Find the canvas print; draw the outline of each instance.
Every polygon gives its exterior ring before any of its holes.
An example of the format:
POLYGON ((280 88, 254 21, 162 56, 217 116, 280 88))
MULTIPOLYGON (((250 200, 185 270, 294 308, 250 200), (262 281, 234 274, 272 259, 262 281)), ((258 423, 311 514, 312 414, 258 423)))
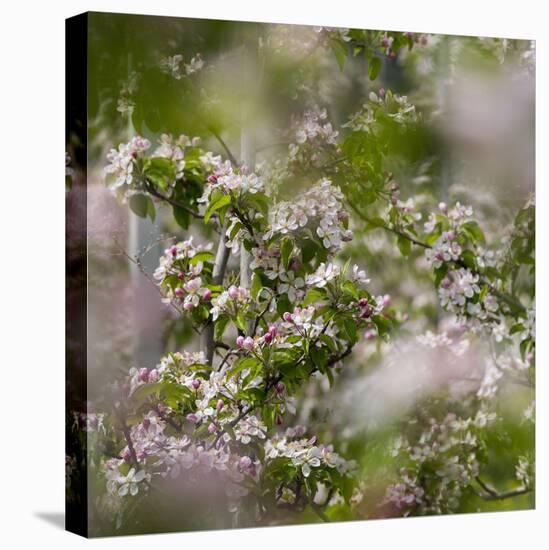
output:
POLYGON ((67 529, 90 537, 532 509, 535 504, 535 164, 535 43, 519 39, 99 13, 87 13, 67 20, 67 133, 66 156, 67 257, 67 368, 66 469, 67 529))

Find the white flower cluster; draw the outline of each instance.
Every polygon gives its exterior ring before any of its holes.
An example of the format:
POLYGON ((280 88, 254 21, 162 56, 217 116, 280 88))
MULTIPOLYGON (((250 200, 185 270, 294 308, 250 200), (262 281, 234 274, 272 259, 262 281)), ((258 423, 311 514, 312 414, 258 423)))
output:
POLYGON ((402 479, 397 483, 388 487, 385 498, 385 502, 393 503, 397 508, 408 513, 413 509, 423 514, 438 514, 452 512, 458 507, 463 490, 479 474, 479 463, 476 454, 480 444, 474 431, 484 428, 497 419, 495 413, 487 413, 481 410, 473 417, 463 419, 450 412, 440 423, 432 417, 428 426, 419 436, 413 445, 403 438, 399 438, 392 453, 395 457, 401 455, 410 463, 409 467, 401 470, 402 479), (419 482, 424 471, 430 472, 431 480, 428 495, 419 482))
POLYGON ((184 63, 184 55, 178 54, 164 58, 160 62, 160 67, 163 72, 170 75, 177 80, 179 80, 185 76, 189 76, 200 71, 204 67, 205 63, 199 53, 195 54, 188 63, 184 63))
POLYGON ((202 198, 201 197, 200 202, 206 202, 214 190, 219 190, 226 194, 237 193, 235 194, 251 193, 253 194, 264 190, 264 182, 257 174, 249 172, 245 165, 238 170, 235 170, 231 162, 227 160, 217 166, 212 174, 208 177, 202 198))
POLYGON ((120 143, 118 150, 112 148, 106 157, 109 163, 104 169, 104 174, 114 176, 115 180, 111 183, 110 188, 114 190, 124 185, 131 185, 133 178, 134 160, 151 147, 150 141, 140 136, 135 136, 127 143, 120 143))
POLYGON ((317 269, 311 274, 307 276, 306 281, 307 285, 314 286, 318 288, 324 287, 331 281, 337 277, 339 277, 341 273, 341 268, 337 264, 331 263, 321 263, 317 269))
MULTIPOLYGON (((290 429, 284 434, 277 434, 272 438, 266 441, 265 446, 265 455, 267 459, 285 458, 291 460, 292 464, 300 468, 304 477, 310 477, 312 469, 325 467, 337 469, 340 473, 345 475, 351 472, 356 466, 355 461, 347 461, 334 452, 332 446, 320 445, 315 445, 316 441, 316 437, 295 439, 296 434, 295 430, 290 429)), ((303 435, 302 429, 296 433, 303 435)))
POLYGON ((238 287, 231 285, 228 290, 224 291, 217 297, 212 300, 212 306, 210 312, 214 321, 218 318, 221 313, 227 313, 230 315, 235 315, 240 311, 247 307, 250 301, 250 294, 248 290, 242 287, 238 287))
POLYGON ((211 291, 203 285, 201 275, 204 265, 202 261, 194 263, 190 262, 195 255, 202 252, 209 252, 212 247, 212 242, 205 245, 193 245, 193 236, 168 248, 160 259, 159 267, 154 271, 154 278, 158 280, 165 296, 162 300, 166 303, 174 302, 183 304, 184 309, 189 311, 198 305, 201 299, 209 300, 211 296, 211 291), (174 279, 179 282, 174 284, 174 279), (168 280, 168 285, 164 283, 168 280))
POLYGON ((518 481, 520 481, 525 488, 530 488, 533 486, 534 474, 534 464, 525 456, 520 456, 516 468, 516 477, 518 481))
POLYGON ((322 149, 327 146, 335 146, 338 132, 334 130, 331 124, 327 119, 327 112, 325 108, 321 110, 317 105, 311 109, 306 111, 301 118, 296 118, 292 119, 291 134, 292 141, 289 146, 289 162, 295 162, 310 163, 315 166, 319 166, 323 158, 322 149))
POLYGON ((355 131, 360 131, 368 133, 375 133, 378 122, 379 109, 382 108, 385 116, 397 123, 404 126, 414 124, 418 121, 419 117, 414 105, 409 102, 407 96, 401 96, 388 91, 380 90, 380 93, 371 92, 368 97, 369 102, 364 104, 361 110, 351 115, 349 121, 342 126, 348 127, 355 131))
POLYGON ((467 301, 480 293, 479 280, 479 276, 466 268, 458 268, 460 269, 450 271, 440 283, 439 294, 441 305, 450 311, 460 314, 464 314, 467 301))
POLYGON ((450 230, 443 233, 435 242, 431 248, 426 249, 425 254, 430 265, 434 268, 439 268, 446 262, 455 261, 459 260, 463 249, 455 239, 456 235, 454 230, 450 230))
POLYGON ((162 134, 159 141, 160 141, 159 147, 154 151, 154 156, 159 157, 167 158, 174 161, 176 165, 176 179, 182 178, 185 165, 185 149, 189 147, 199 147, 201 140, 197 136, 191 139, 187 136, 182 134, 176 140, 172 135, 166 134, 162 134))
POLYGON ((353 236, 351 229, 346 229, 343 222, 348 219, 348 214, 342 204, 343 195, 340 189, 331 183, 329 179, 324 179, 297 198, 296 202, 283 201, 279 203, 271 210, 269 220, 269 229, 264 235, 264 240, 268 240, 277 235, 284 235, 295 232, 308 225, 312 225, 317 235, 321 240, 323 245, 330 253, 334 254, 341 249, 343 242, 352 240, 353 236))

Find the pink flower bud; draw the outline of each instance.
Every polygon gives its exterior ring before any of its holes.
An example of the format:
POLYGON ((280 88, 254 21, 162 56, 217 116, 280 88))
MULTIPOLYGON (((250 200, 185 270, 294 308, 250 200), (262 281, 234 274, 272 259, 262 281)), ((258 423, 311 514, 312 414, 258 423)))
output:
POLYGON ((268 331, 273 337, 276 335, 277 331, 277 326, 273 324, 271 324, 268 329, 268 331))
POLYGON ((219 399, 216 404, 216 409, 218 412, 222 410, 224 406, 224 401, 221 399, 219 399))
POLYGON ((237 287, 233 285, 231 285, 228 290, 229 297, 233 300, 236 300, 238 297, 239 293, 237 287))
POLYGON ((450 288, 451 284, 452 284, 449 278, 445 277, 441 282, 440 285, 441 287, 446 289, 450 288))
POLYGON ((210 289, 206 289, 203 294, 203 299, 206 300, 210 300, 210 299, 212 295, 212 291, 210 289))
POLYGON ((282 416, 279 414, 277 414, 275 420, 276 425, 282 425, 283 421, 282 416))
POLYGON ((361 313, 361 317, 364 318, 370 318, 373 310, 372 310, 371 306, 367 305, 363 310, 361 313))
POLYGON ((192 302, 186 302, 183 307, 184 307, 185 310, 190 311, 194 308, 194 306, 192 302))
POLYGON ((181 272, 179 272, 177 276, 179 280, 184 280, 185 276, 185 273, 181 272))
POLYGON ((343 221, 347 221, 349 218, 349 213, 345 210, 339 210, 337 214, 338 220, 343 221))
POLYGON ((185 293, 183 289, 179 287, 177 287, 174 291, 175 295, 179 298, 183 297, 185 293))
POLYGON ((242 470, 246 470, 247 469, 252 465, 252 461, 250 457, 246 456, 244 456, 240 458, 239 465, 242 470))
POLYGON ((382 47, 389 48, 391 44, 391 42, 388 37, 386 37, 386 36, 382 38, 381 43, 382 47))
POLYGON ((177 246, 173 245, 175 246, 170 247, 170 249, 169 250, 172 255, 173 256, 175 257, 176 256, 178 251, 177 246))
POLYGON ((379 97, 383 99, 385 97, 386 93, 385 89, 384 88, 380 88, 378 92, 379 97))
POLYGON ((446 203, 444 202, 440 202, 438 206, 438 207, 441 212, 445 214, 448 212, 448 208, 446 203))
POLYGON ((385 294, 383 297, 382 302, 385 307, 389 305, 390 305, 391 301, 391 297, 389 294, 385 294))
POLYGON ((285 312, 283 315, 283 320, 287 322, 291 322, 292 320, 292 316, 290 312, 285 312))
POLYGON ((153 369, 149 371, 149 381, 150 383, 154 383, 158 381, 159 379, 159 373, 157 369, 153 369))
POLYGON ((280 393, 284 392, 285 388, 285 384, 282 382, 278 382, 275 387, 277 392, 280 393))
POLYGON ((138 379, 143 382, 148 382, 149 380, 149 372, 147 368, 140 368, 138 372, 138 379))
POLYGON ((214 174, 210 174, 207 179, 208 182, 211 183, 216 183, 217 181, 217 176, 214 174))
POLYGON ((446 232, 446 237, 449 241, 453 241, 455 238, 455 232, 452 230, 450 230, 446 232))
POLYGON ((374 339, 378 336, 377 335, 375 331, 376 330, 370 329, 364 333, 364 337, 369 340, 374 339))
POLYGON ((248 336, 248 337, 245 338, 243 342, 243 347, 248 350, 252 350, 254 346, 254 342, 253 338, 248 336))
POLYGON ((273 337, 271 333, 269 332, 267 332, 263 337, 263 338, 266 343, 270 343, 272 341, 273 337))
POLYGON ((192 413, 188 413, 190 414, 187 414, 186 418, 189 422, 196 423, 198 422, 198 418, 196 414, 192 413))
POLYGON ((241 348, 243 347, 245 338, 241 335, 239 335, 236 339, 236 345, 241 348))
POLYGON ((368 304, 368 299, 366 298, 360 298, 359 302, 359 306, 364 307, 368 304))
POLYGON ((217 430, 217 429, 215 425, 216 424, 210 423, 208 427, 208 432, 211 434, 215 433, 217 430))
POLYGON ((198 390, 200 388, 201 384, 201 380, 199 379, 194 379, 192 382, 192 387, 196 390, 198 390))

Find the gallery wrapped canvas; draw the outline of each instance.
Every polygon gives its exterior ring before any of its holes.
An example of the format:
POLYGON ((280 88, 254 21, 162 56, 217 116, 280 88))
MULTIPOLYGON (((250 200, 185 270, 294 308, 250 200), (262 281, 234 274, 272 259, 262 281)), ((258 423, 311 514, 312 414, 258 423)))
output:
POLYGON ((529 509, 535 504, 534 424, 535 414, 535 264, 534 135, 535 45, 527 40, 87 12, 66 21, 66 53, 66 284, 67 300, 66 365, 66 505, 68 530, 89 537, 529 509))

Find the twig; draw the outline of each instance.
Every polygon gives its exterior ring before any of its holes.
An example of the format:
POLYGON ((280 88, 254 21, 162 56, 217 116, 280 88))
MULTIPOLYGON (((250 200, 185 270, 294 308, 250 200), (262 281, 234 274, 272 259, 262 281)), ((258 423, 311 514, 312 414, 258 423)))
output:
POLYGON ((523 495, 528 493, 532 491, 530 488, 522 486, 515 489, 503 492, 500 492, 495 489, 482 480, 479 476, 474 477, 477 482, 485 492, 474 491, 477 495, 485 500, 501 500, 515 497, 523 495))
POLYGON ((147 192, 155 197, 160 199, 176 207, 184 210, 188 213, 199 220, 205 218, 197 212, 192 209, 188 206, 184 204, 174 200, 169 197, 164 195, 156 190, 156 188, 147 181, 146 183, 147 192))
POLYGON ((234 166, 236 166, 239 164, 235 157, 225 142, 220 135, 213 127, 209 127, 208 129, 217 140, 223 148, 225 151, 229 159, 234 166))

